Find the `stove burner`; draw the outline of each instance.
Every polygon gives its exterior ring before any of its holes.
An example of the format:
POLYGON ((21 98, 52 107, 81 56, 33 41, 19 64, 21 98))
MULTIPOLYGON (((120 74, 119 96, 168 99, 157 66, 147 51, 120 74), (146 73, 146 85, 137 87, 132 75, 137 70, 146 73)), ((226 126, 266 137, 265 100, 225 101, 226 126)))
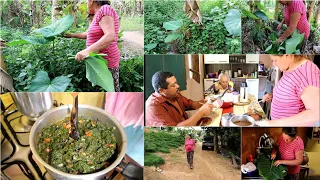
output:
POLYGON ((23 161, 19 161, 17 160, 9 163, 5 163, 1 168, 1 171, 4 176, 9 179, 27 179, 25 178, 31 179, 35 179, 32 174, 30 170, 27 166, 23 161), (22 174, 20 173, 21 170, 22 174), (20 171, 19 170, 20 168, 20 171))

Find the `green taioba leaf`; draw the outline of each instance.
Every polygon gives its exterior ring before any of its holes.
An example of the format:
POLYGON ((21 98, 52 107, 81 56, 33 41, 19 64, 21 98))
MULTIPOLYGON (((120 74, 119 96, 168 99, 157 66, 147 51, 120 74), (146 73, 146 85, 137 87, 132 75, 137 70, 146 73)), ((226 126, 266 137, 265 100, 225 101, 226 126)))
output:
POLYGON ((255 3, 257 6, 259 10, 264 10, 265 12, 265 10, 264 6, 260 3, 259 2, 255 2, 255 3))
POLYGON ((32 32, 35 32, 40 33, 45 37, 50 37, 59 35, 63 32, 65 31, 70 27, 71 27, 74 21, 74 20, 73 16, 69 15, 67 15, 61 19, 56 21, 50 25, 43 28, 37 29, 32 32))
POLYGON ((291 38, 286 40, 285 43, 286 50, 286 54, 290 54, 294 53, 297 49, 296 49, 301 42, 302 44, 302 42, 304 38, 304 33, 302 34, 299 33, 297 29, 296 29, 294 33, 292 34, 291 38))
POLYGON ((98 85, 108 92, 115 92, 113 78, 111 73, 108 68, 106 60, 100 56, 92 54, 90 54, 90 56, 86 58, 85 62, 86 66, 86 77, 92 84, 92 86, 98 85))
POLYGON ((249 11, 245 9, 243 9, 242 12, 244 15, 254 19, 258 19, 258 17, 254 15, 254 14, 249 11))
POLYGON ((181 35, 176 33, 171 33, 173 34, 169 34, 165 39, 165 43, 168 43, 173 41, 181 37, 181 35))
POLYGON ((257 160, 257 167, 259 171, 260 175, 261 175, 267 180, 274 180, 283 178, 287 173, 287 167, 286 167, 282 165, 276 166, 278 167, 274 166, 273 167, 273 163, 271 159, 270 159, 265 155, 261 155, 257 160))
POLYGON ((143 47, 147 49, 147 50, 151 50, 155 48, 156 48, 157 44, 158 43, 153 43, 146 45, 143 47))
POLYGON ((239 10, 235 9, 230 9, 228 13, 224 22, 224 25, 229 33, 233 35, 240 36, 241 34, 241 14, 239 10))
POLYGON ((163 29, 164 27, 167 31, 169 30, 173 30, 173 31, 178 29, 182 26, 182 22, 184 21, 181 20, 177 20, 175 21, 171 21, 163 23, 163 29))
POLYGON ((267 16, 264 12, 259 10, 259 11, 254 12, 254 15, 261 19, 265 21, 269 21, 268 17, 267 16))
POLYGON ((30 92, 64 92, 68 86, 70 84, 71 80, 69 77, 63 76, 56 77, 51 81, 46 71, 39 71, 38 73, 37 71, 36 77, 32 81, 30 86, 28 90, 30 92))

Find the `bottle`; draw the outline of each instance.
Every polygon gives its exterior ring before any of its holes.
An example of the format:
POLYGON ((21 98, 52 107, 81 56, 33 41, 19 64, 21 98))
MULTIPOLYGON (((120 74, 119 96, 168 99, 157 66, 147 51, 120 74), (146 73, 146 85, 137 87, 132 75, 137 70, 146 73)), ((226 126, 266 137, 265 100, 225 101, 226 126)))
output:
POLYGON ((247 101, 248 103, 248 87, 246 82, 242 82, 240 89, 240 102, 246 103, 247 101))
POLYGON ((248 161, 254 163, 254 160, 252 154, 250 154, 249 157, 248 161))

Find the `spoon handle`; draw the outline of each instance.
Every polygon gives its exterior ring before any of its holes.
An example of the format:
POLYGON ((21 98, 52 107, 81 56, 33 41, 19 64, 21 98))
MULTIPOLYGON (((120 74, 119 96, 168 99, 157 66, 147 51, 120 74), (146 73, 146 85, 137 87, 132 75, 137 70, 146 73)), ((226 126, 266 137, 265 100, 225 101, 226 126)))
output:
POLYGON ((69 130, 69 136, 72 138, 76 140, 79 138, 78 125, 78 94, 74 93, 73 95, 72 93, 73 99, 74 97, 73 105, 71 113, 70 122, 71 128, 69 130))

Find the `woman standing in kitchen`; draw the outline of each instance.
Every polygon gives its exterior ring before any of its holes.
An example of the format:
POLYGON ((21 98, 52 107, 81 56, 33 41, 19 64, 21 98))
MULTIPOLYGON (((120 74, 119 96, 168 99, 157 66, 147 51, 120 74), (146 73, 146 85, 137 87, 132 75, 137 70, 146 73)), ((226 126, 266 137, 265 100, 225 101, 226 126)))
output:
POLYGON ((114 82, 115 90, 116 92, 120 92, 119 77, 119 72, 120 52, 117 45, 119 29, 119 18, 116 12, 110 5, 110 0, 87 0, 87 4, 89 12, 89 14, 94 14, 93 19, 87 31, 87 32, 67 34, 66 33, 65 37, 72 38, 86 39, 86 49, 83 50, 77 53, 75 58, 78 61, 86 60, 84 59, 92 52, 96 52, 108 55, 104 57, 108 63, 108 67, 112 74, 114 82))
POLYGON ((303 159, 304 144, 302 139, 298 136, 297 135, 297 128, 295 127, 284 127, 281 135, 278 139, 274 148, 271 155, 271 159, 273 160, 276 158, 278 151, 280 155, 280 160, 276 160, 273 166, 286 165, 288 169, 288 173, 286 177, 283 179, 288 180, 297 180, 299 176, 300 168, 300 164, 302 163, 303 159))
POLYGON ((279 126, 277 127, 286 126, 319 126, 320 108, 319 104, 320 94, 320 70, 314 63, 302 55, 296 55, 287 54, 283 55, 270 55, 273 64, 279 68, 279 70, 283 72, 283 75, 280 80, 276 84, 273 90, 273 94, 266 94, 261 100, 271 102, 271 121, 256 121, 257 124, 261 126, 279 126))
POLYGON ((193 169, 193 158, 195 146, 195 142, 193 138, 192 140, 191 134, 190 134, 186 136, 185 143, 185 151, 187 155, 187 161, 190 167, 190 169, 193 169))
POLYGON ((288 38, 295 30, 295 29, 299 29, 298 30, 301 34, 304 33, 304 40, 308 39, 310 32, 310 25, 307 18, 307 12, 306 7, 303 1, 301 0, 279 0, 279 4, 280 3, 285 6, 283 14, 284 18, 281 22, 277 28, 279 31, 285 23, 288 27, 284 33, 277 39, 277 42, 281 42, 288 38))

